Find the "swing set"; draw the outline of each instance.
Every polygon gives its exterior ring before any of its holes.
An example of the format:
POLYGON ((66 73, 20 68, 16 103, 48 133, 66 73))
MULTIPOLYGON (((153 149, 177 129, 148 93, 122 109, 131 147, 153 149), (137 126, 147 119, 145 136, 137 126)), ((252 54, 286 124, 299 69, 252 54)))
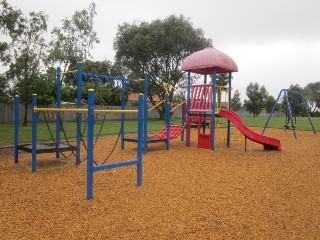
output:
MULTIPOLYGON (((81 130, 82 114, 87 112, 85 111, 78 111, 82 106, 82 90, 83 80, 86 81, 97 79, 102 81, 105 83, 113 81, 114 82, 119 82, 122 91, 121 96, 122 105, 121 110, 125 110, 125 93, 126 83, 134 82, 135 80, 130 78, 110 76, 82 72, 82 64, 78 62, 77 70, 72 71, 62 72, 60 67, 57 68, 56 83, 56 90, 57 94, 56 101, 56 108, 42 108, 37 106, 37 99, 36 97, 32 99, 32 144, 19 144, 19 97, 15 96, 15 117, 14 150, 14 162, 19 163, 19 150, 32 153, 32 172, 36 172, 36 154, 56 152, 56 158, 59 158, 61 153, 65 158, 68 157, 64 152, 70 152, 72 153, 68 156, 75 155, 76 159, 76 164, 79 165, 81 161, 80 158, 80 151, 81 141, 83 144, 86 151, 87 147, 83 138, 83 134, 87 125, 86 124, 82 132, 81 130), (77 94, 76 109, 70 108, 61 108, 61 88, 62 82, 60 77, 66 75, 72 76, 72 79, 77 79, 77 94), (64 112, 72 113, 76 113, 76 119, 77 129, 75 137, 76 139, 76 145, 74 146, 70 144, 62 124, 63 114, 64 112), (37 124, 40 112, 43 112, 43 119, 46 124, 51 137, 52 143, 37 143, 37 124), (55 137, 50 127, 47 116, 48 112, 55 113, 55 137), (61 142, 61 132, 64 134, 65 142, 61 142)), ((116 110, 110 110, 107 112, 120 113, 121 115, 121 124, 120 131, 123 135, 124 123, 124 112, 116 110)), ((105 114, 100 129, 95 142, 97 142, 105 120, 105 114)))
POLYGON ((305 103, 303 95, 301 93, 287 89, 282 89, 279 93, 277 98, 274 104, 269 116, 261 134, 262 135, 263 135, 272 116, 276 109, 277 104, 283 92, 284 97, 283 97, 286 104, 286 122, 284 126, 285 131, 290 129, 290 124, 293 131, 295 139, 297 139, 296 130, 297 125, 296 118, 296 109, 298 105, 298 104, 302 104, 304 112, 305 112, 308 118, 314 134, 316 134, 316 132, 310 116, 305 103), (293 99, 293 106, 291 106, 290 99, 293 99))

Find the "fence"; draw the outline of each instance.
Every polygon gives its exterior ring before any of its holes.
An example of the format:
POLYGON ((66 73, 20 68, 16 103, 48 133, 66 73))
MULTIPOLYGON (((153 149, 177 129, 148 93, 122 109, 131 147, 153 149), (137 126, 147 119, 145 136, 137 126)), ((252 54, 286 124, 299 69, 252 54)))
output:
MULTIPOLYGON (((14 104, 6 104, 0 103, 0 123, 14 123, 14 104)), ((122 114, 118 113, 109 113, 105 115, 103 114, 95 114, 95 120, 101 120, 105 118, 107 120, 120 120, 122 114)), ((46 112, 38 114, 38 118, 41 122, 46 117, 50 121, 55 121, 56 117, 56 112, 46 112)), ((76 112, 61 112, 61 118, 65 121, 76 121, 76 112)), ((122 106, 99 106, 99 105, 94 108, 97 109, 120 110, 122 106)), ((159 119, 159 114, 157 110, 153 110, 148 113, 148 119, 159 119)), ((173 117, 177 118, 181 118, 182 112, 181 108, 177 108, 173 113, 173 117)), ((19 111, 20 120, 22 120, 24 115, 25 107, 23 104, 20 104, 19 111)), ((133 113, 125 113, 125 119, 137 119, 137 114, 133 113)), ((28 111, 28 122, 32 121, 31 120, 32 112, 31 105, 30 104, 28 111)), ((76 104, 66 104, 61 107, 64 108, 72 108, 72 109, 76 108, 76 104)), ((129 106, 124 109, 129 110, 136 110, 139 108, 135 106, 129 106)), ((82 119, 86 119, 87 115, 86 113, 82 113, 82 119)), ((50 105, 48 106, 40 106, 43 107, 55 107, 55 105, 50 105)), ((82 108, 88 108, 85 104, 82 108)))

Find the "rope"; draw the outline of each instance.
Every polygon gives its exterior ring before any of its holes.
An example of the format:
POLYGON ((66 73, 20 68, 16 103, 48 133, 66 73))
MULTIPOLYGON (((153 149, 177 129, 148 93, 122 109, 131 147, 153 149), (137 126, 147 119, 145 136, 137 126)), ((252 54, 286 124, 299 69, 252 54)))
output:
MULTIPOLYGON (((46 124, 51 137, 51 139, 53 143, 56 148, 56 152, 57 150, 64 158, 64 159, 68 158, 72 155, 74 155, 74 154, 73 150, 69 156, 68 156, 63 153, 64 152, 59 151, 59 149, 57 145, 54 137, 49 124, 47 117, 45 112, 43 112, 44 120, 46 124)), ((70 145, 65 132, 63 129, 64 136, 66 140, 69 147, 70 147, 70 145)), ((61 119, 60 117, 60 124, 62 124, 61 119)))
MULTIPOLYGON (((121 132, 121 127, 120 127, 118 135, 115 143, 112 149, 104 160, 100 165, 104 165, 109 159, 113 153, 117 145, 120 138, 121 132)), ((98 165, 97 163, 94 164, 98 165)))
MULTIPOLYGON (((63 125, 63 122, 61 116, 60 117, 60 124, 65 140, 68 146, 70 147, 71 145, 69 141, 63 125)), ((75 155, 74 151, 72 151, 70 155, 67 157, 70 157, 72 155, 76 156, 75 155)), ((62 152, 60 153, 65 157, 66 157, 62 152)))
MULTIPOLYGON (((102 165, 106 163, 109 159, 110 157, 113 153, 118 143, 121 133, 121 126, 115 143, 111 151, 110 152, 101 164, 97 163, 93 158, 93 163, 96 165, 102 165)), ((106 115, 107 115, 105 112, 104 117, 100 126, 100 128, 95 140, 93 147, 94 149, 97 143, 99 138, 100 138, 102 131, 106 119, 106 115)), ((82 133, 81 128, 80 130, 78 126, 78 130, 80 133, 80 138, 86 152, 87 152, 87 146, 83 137, 84 130, 82 133)), ((86 128, 87 123, 87 121, 85 126, 86 128)), ((87 157, 88 156, 84 157, 87 158, 87 157)))

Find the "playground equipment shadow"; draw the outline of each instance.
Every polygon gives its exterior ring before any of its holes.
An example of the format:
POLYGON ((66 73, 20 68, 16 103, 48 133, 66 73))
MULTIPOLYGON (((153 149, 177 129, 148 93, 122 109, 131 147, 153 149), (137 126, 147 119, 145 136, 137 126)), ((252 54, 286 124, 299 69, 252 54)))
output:
MULTIPOLYGON (((0 156, 0 206, 0 237, 6 239, 193 239, 317 239, 320 235, 320 178, 319 149, 320 135, 307 131, 297 131, 298 139, 294 139, 292 132, 279 129, 267 129, 266 135, 280 139, 283 151, 265 151, 260 144, 248 141, 247 152, 244 152, 244 140, 241 145, 235 131, 231 148, 227 148, 220 131, 218 130, 215 151, 196 148, 197 135, 196 130, 192 131, 191 148, 186 148, 185 143, 178 140, 172 141, 171 150, 166 152, 164 143, 150 144, 148 153, 143 157, 143 187, 135 187, 135 166, 120 168, 94 173, 94 200, 86 201, 86 161, 82 162, 80 166, 76 166, 74 157, 56 160, 54 154, 39 154, 38 169, 36 173, 31 173, 30 161, 31 155, 25 152, 20 155, 21 163, 14 165, 13 160, 13 148, 1 149, 0 156)), ((99 139, 95 149, 95 161, 102 162, 113 146, 115 135, 99 139)), ((136 158, 136 148, 134 143, 126 143, 125 151, 116 150, 108 162, 136 158)), ((81 158, 85 161, 85 153, 83 149, 81 158)), ((261 132, 261 128, 252 128, 257 132, 261 132)))

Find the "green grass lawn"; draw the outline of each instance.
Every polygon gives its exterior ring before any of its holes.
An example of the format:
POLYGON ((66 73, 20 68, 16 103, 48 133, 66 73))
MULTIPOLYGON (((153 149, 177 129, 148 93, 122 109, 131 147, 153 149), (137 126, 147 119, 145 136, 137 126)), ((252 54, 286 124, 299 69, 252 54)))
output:
MULTIPOLYGON (((246 117, 242 119, 248 127, 264 127, 267 121, 268 117, 257 117, 255 118, 251 117, 246 117)), ((296 130, 312 131, 312 127, 307 117, 297 117, 296 120, 296 130)), ((269 122, 267 127, 270 128, 283 128, 286 123, 286 121, 285 117, 272 117, 269 122)), ((318 117, 314 117, 316 118, 311 118, 311 120, 316 131, 320 131, 320 118, 318 117)), ((291 129, 291 123, 289 123, 290 127, 291 129)))
MULTIPOLYGON (((6 124, 0 124, 0 146, 13 145, 14 139, 14 123, 8 123, 6 124)), ((120 127, 120 120, 109 120, 105 121, 101 131, 101 135, 114 135, 118 134, 120 127)), ((38 130, 37 138, 38 142, 46 142, 44 141, 52 142, 49 130, 44 122, 39 122, 37 132, 38 130)), ((27 127, 20 126, 19 131, 19 143, 31 143, 31 123, 29 123, 27 127)), ((268 117, 259 117, 255 118, 247 117, 242 119, 248 127, 264 127, 268 117)), ((76 135, 76 122, 63 122, 64 128, 68 139, 75 139, 76 135)), ((164 122, 159 120, 148 120, 148 132, 158 132, 164 126, 164 122)), ((284 128, 285 122, 285 117, 272 117, 268 125, 268 128, 284 128)), ((302 130, 311 131, 312 129, 308 118, 299 117, 297 120, 297 130, 302 130)), ((137 120, 126 120, 125 125, 125 134, 133 134, 137 132, 137 120)), ((320 131, 320 118, 313 118, 312 121, 317 132, 320 131)), ((95 134, 98 134, 102 123, 100 120, 95 123, 95 134)), ((49 126, 54 137, 55 135, 55 122, 50 122, 49 126)), ((180 119, 173 119, 171 124, 181 124, 180 119)), ((63 132, 61 132, 61 141, 65 141, 63 132)), ((82 123, 82 130, 86 124, 82 123)), ((84 131, 84 136, 86 136, 86 131, 84 131)))
MULTIPOLYGON (((120 120, 107 120, 103 123, 102 121, 97 121, 96 120, 94 130, 96 136, 100 133, 101 136, 106 135, 118 135, 120 128, 120 120)), ((45 122, 38 122, 37 135, 37 142, 52 142, 50 131, 55 138, 55 122, 50 122, 49 124, 50 132, 45 122)), ((13 145, 14 141, 14 123, 7 123, 5 124, 0 124, 0 146, 13 145)), ((19 143, 31 143, 32 125, 33 124, 29 123, 25 128, 20 124, 19 131, 19 143)), ((76 138, 76 122, 66 121, 62 123, 68 140, 72 140, 76 138)), ((164 121, 158 120, 148 120, 148 132, 156 132, 162 129, 164 125, 164 121)), ((125 134, 133 134, 137 133, 137 120, 125 120, 125 134)), ((86 124, 87 123, 83 122, 81 128, 85 137, 87 134, 86 124), (86 129, 83 131, 84 127, 86 129)), ((174 119, 170 122, 173 124, 181 124, 179 119, 174 119)), ((64 134, 61 130, 61 141, 65 142, 64 134)))

